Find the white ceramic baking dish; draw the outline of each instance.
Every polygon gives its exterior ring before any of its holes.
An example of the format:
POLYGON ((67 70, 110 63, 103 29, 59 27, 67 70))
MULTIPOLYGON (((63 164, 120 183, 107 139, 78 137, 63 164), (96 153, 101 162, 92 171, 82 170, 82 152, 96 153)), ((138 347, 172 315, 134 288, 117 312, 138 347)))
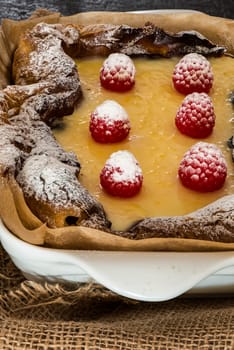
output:
MULTIPOLYGON (((0 220, 0 240, 3 246, 15 264, 22 272, 26 278, 37 281, 72 283, 94 281, 123 296, 137 300, 150 301, 162 301, 171 299, 186 293, 186 295, 195 294, 215 294, 234 293, 234 252, 209 252, 195 253, 167 252, 124 252, 61 250, 35 246, 22 241, 8 231, 0 220)), ((149 12, 153 13, 184 12, 198 12, 190 10, 169 10, 133 11, 139 13, 149 12)))
POLYGON ((172 299, 185 293, 190 294, 221 294, 234 292, 234 252, 209 252, 195 253, 165 252, 123 252, 64 250, 53 249, 31 245, 19 239, 11 233, 0 222, 0 239, 3 246, 15 264, 28 279, 39 281, 58 282, 87 282, 94 281, 123 296, 137 300, 152 301, 160 301, 172 299))

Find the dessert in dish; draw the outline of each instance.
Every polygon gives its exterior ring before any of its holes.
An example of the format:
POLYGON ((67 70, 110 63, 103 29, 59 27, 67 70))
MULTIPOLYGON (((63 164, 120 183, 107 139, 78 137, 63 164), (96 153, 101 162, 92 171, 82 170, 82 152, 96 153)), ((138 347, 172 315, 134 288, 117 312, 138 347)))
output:
MULTIPOLYGON (((77 104, 81 103, 84 90, 76 69, 74 58, 78 58, 78 68, 80 57, 94 55, 105 56, 115 51, 129 55, 156 55, 171 57, 196 51, 205 55, 221 56, 226 48, 213 44, 201 35, 193 32, 189 33, 169 34, 151 24, 137 28, 128 26, 100 25, 81 27, 74 25, 50 25, 40 23, 27 32, 20 41, 14 56, 13 69, 13 77, 15 84, 7 86, 1 93, 1 116, 2 149, 1 174, 3 191, 9 203, 15 207, 17 220, 23 222, 27 229, 40 229, 42 235, 37 244, 43 243, 54 246, 76 248, 83 247, 82 243, 83 235, 94 236, 87 244, 87 248, 94 247, 92 240, 103 233, 105 238, 119 242, 125 241, 125 237, 133 239, 152 237, 178 237, 225 242, 233 242, 231 231, 227 224, 232 218, 232 196, 224 197, 202 209, 196 211, 189 216, 175 216, 164 218, 154 218, 144 219, 123 231, 113 229, 106 213, 105 206, 83 186, 81 169, 82 164, 73 151, 66 152, 52 134, 50 127, 54 127, 61 117, 72 113, 77 104), (217 217, 222 216, 221 228, 216 225, 217 217), (22 189, 23 196, 20 201, 17 196, 22 189), (170 222, 178 228, 171 231, 170 222), (26 211, 28 215, 28 222, 23 218, 26 211), (164 226, 167 233, 163 236, 164 226), (204 221, 207 225, 204 233, 204 221)), ((7 227, 12 228, 9 218, 2 204, 1 216, 7 227)), ((107 249, 105 243, 101 249, 107 249)))

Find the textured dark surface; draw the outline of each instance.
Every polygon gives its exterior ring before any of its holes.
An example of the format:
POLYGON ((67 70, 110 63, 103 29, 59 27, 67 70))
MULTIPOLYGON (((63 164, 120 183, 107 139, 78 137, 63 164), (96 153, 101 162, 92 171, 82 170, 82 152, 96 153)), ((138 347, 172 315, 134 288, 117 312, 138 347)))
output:
POLYGON ((28 17, 35 9, 43 7, 55 11, 59 11, 64 15, 68 15, 79 12, 90 11, 133 11, 140 10, 163 9, 191 9, 205 12, 211 15, 220 16, 230 18, 234 18, 234 2, 231 0, 227 1, 219 0, 206 0, 198 1, 192 0, 188 1, 184 0, 140 0, 136 1, 116 0, 85 0, 81 1, 77 0, 36 0, 32 1, 28 0, 15 1, 9 0, 0 0, 0 17, 2 18, 6 17, 14 19, 22 19, 28 17))

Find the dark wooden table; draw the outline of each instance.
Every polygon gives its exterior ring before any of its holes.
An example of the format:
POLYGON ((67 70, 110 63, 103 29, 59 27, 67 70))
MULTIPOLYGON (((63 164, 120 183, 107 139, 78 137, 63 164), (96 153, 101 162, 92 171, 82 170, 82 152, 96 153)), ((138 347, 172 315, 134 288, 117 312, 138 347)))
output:
POLYGON ((212 15, 230 18, 234 18, 234 0, 203 0, 199 1, 191 0, 132 0, 129 1, 125 0, 51 0, 0 0, 0 19, 6 17, 14 19, 22 19, 27 18, 35 9, 43 7, 54 11, 58 11, 65 15, 70 15, 77 12, 96 11, 132 11, 141 10, 164 9, 192 9, 205 12, 212 15))

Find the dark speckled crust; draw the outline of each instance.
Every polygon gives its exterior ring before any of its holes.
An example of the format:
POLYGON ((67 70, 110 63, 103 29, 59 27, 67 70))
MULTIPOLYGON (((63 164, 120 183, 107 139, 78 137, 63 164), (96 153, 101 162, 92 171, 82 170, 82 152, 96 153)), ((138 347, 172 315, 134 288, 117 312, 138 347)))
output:
POLYGON ((26 201, 29 205, 31 209, 43 222, 47 222, 49 227, 63 227, 70 224, 87 226, 92 227, 107 228, 109 224, 102 207, 88 192, 79 182, 76 173, 76 168, 60 161, 54 156, 49 156, 45 154, 33 155, 28 157, 17 177, 17 180, 21 187, 24 193, 26 201))
POLYGON ((234 195, 230 195, 222 198, 205 207, 194 212, 188 215, 171 217, 156 217, 146 218, 136 223, 126 232, 120 234, 126 237, 133 239, 139 239, 155 237, 166 238, 172 237, 179 238, 184 238, 206 240, 229 243, 234 241, 234 195))
POLYGON ((80 169, 80 165, 76 155, 72 152, 66 152, 56 141, 50 129, 44 122, 40 120, 40 115, 30 107, 29 109, 26 102, 22 107, 18 115, 10 118, 9 123, 2 123, 0 126, 1 143, 0 154, 1 165, 0 168, 1 176, 15 176, 23 191, 26 201, 31 209, 42 221, 47 223, 50 227, 61 227, 71 224, 79 224, 95 228, 101 228, 108 230, 110 223, 107 219, 103 207, 79 182, 78 177, 80 169))
POLYGON ((41 120, 45 121, 48 125, 52 125, 54 120, 72 113, 76 104, 81 99, 81 91, 80 82, 75 62, 69 55, 73 50, 77 50, 79 43, 79 31, 71 25, 64 26, 59 24, 53 25, 38 24, 30 31, 28 31, 20 42, 14 56, 13 69, 13 78, 16 85, 8 86, 4 91, 8 104, 8 109, 19 106, 27 99, 27 104, 31 104, 39 115, 41 120))
POLYGON ((108 55, 114 52, 118 52, 126 54, 130 56, 137 55, 150 55, 166 57, 170 57, 176 55, 183 55, 188 53, 195 52, 205 55, 219 56, 223 54, 226 48, 216 46, 200 34, 194 31, 182 32, 175 34, 170 34, 148 22, 143 28, 135 28, 125 25, 115 26, 117 25, 111 25, 87 26, 81 31, 79 55, 84 56, 97 54, 98 55, 108 55))
POLYGON ((26 35, 16 51, 14 65, 14 71, 15 85, 7 86, 0 94, 1 111, 0 133, 1 137, 0 162, 0 174, 5 177, 14 176, 22 188, 26 201, 31 209, 40 219, 51 227, 59 227, 71 224, 79 224, 95 228, 109 229, 110 223, 107 219, 103 207, 81 184, 78 179, 80 164, 74 152, 67 152, 58 144, 51 131, 50 126, 61 117, 71 113, 81 97, 80 82, 75 63, 64 51, 70 54, 76 48, 79 41, 79 31, 72 26, 38 24, 30 31, 26 35))

